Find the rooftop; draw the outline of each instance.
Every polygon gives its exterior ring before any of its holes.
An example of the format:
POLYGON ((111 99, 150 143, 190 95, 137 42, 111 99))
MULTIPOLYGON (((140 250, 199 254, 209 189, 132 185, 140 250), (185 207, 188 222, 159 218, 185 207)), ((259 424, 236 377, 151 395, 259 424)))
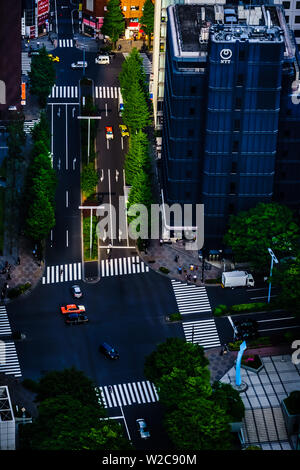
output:
POLYGON ((168 7, 170 25, 173 38, 173 43, 175 50, 175 55, 184 57, 191 56, 206 56, 208 49, 208 44, 209 36, 213 41, 228 42, 242 41, 255 42, 262 42, 272 43, 285 41, 286 49, 285 56, 294 56, 295 52, 281 7, 272 5, 241 5, 201 4, 179 4, 168 7))

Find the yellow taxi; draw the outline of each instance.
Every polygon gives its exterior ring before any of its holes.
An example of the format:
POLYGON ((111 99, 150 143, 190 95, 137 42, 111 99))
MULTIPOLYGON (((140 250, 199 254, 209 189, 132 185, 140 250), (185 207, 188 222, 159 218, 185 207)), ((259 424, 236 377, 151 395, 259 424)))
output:
POLYGON ((54 56, 53 54, 48 54, 48 57, 54 62, 59 62, 60 60, 58 56, 54 56))
POLYGON ((119 128, 121 132, 121 135, 122 137, 129 136, 129 132, 127 126, 122 124, 118 126, 120 127, 119 128))

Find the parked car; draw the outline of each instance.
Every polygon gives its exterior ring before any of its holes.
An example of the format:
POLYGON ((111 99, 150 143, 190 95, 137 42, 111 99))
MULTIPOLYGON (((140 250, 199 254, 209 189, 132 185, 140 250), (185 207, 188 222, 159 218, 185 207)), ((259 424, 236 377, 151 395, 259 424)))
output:
POLYGON ((59 62, 60 60, 61 59, 57 56, 52 55, 54 54, 48 54, 48 57, 54 62, 59 62))
POLYGON ((126 125, 120 124, 119 127, 121 134, 122 137, 129 136, 129 134, 128 127, 126 125))
POLYGON ((147 427, 147 425, 144 419, 137 419, 136 421, 139 433, 140 433, 141 438, 146 439, 150 437, 150 433, 147 427))
POLYGON ((89 321, 87 316, 83 314, 73 313, 69 314, 68 314, 65 319, 65 323, 69 325, 73 325, 86 323, 89 321))
POLYGON ((245 340, 256 339, 258 336, 258 325, 256 321, 251 319, 245 319, 247 320, 238 321, 234 321, 234 325, 236 329, 236 339, 239 340, 245 340))
POLYGON ((72 69, 85 68, 89 67, 88 66, 88 63, 85 61, 78 61, 73 63, 72 62, 71 67, 72 69))
POLYGON ((95 63, 101 65, 105 64, 109 64, 110 62, 110 60, 109 55, 105 54, 106 55, 99 55, 99 56, 95 58, 95 63))
POLYGON ((116 53, 108 50, 106 49, 100 48, 99 51, 99 55, 106 55, 110 57, 110 59, 113 59, 116 55, 116 53))
POLYGON ((62 306, 61 307, 61 312, 62 314, 77 313, 85 312, 85 307, 82 305, 68 304, 70 305, 62 306))
POLYGON ((71 288, 72 293, 74 298, 81 298, 83 294, 82 293, 81 288, 80 290, 80 286, 76 285, 73 285, 71 288))
POLYGON ((119 359, 119 354, 114 347, 105 342, 104 342, 100 345, 99 350, 101 352, 107 357, 111 359, 119 359))
POLYGON ((111 126, 107 126, 106 125, 105 130, 106 139, 110 140, 113 139, 114 135, 113 137, 113 128, 111 126))
POLYGON ((37 55, 39 55, 39 50, 30 50, 29 52, 28 50, 28 55, 29 57, 37 55))

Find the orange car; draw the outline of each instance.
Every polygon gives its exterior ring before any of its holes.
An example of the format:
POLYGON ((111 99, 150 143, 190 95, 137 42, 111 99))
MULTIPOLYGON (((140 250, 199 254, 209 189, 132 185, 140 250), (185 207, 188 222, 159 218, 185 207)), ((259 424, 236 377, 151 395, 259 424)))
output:
POLYGON ((62 314, 79 313, 85 312, 85 307, 82 305, 68 304, 70 305, 62 306, 61 308, 61 312, 62 314))

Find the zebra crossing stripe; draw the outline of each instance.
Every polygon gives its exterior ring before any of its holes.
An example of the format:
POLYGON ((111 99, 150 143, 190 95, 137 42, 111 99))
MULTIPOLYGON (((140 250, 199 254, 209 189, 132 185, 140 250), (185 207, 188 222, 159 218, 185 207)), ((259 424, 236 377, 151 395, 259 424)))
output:
POLYGON ((42 285, 53 283, 72 281, 72 280, 76 281, 82 279, 82 271, 81 262, 75 262, 77 263, 72 263, 61 265, 47 266, 46 271, 46 275, 42 279, 42 285))
POLYGON ((0 336, 3 336, 10 335, 12 332, 10 325, 10 324, 5 306, 0 306, 0 336))
POLYGON ((182 324, 186 340, 186 341, 199 344, 205 348, 216 347, 221 345, 218 334, 214 319, 209 319, 207 320, 202 320, 191 322, 183 322, 182 324))
POLYGON ((131 256, 133 257, 121 258, 116 258, 109 260, 101 260, 100 267, 101 273, 101 277, 105 277, 117 275, 122 275, 149 272, 149 267, 137 256, 131 256))
POLYGON ((73 39, 59 39, 59 47, 73 47, 73 39))
POLYGON ((108 386, 98 387, 97 388, 99 399, 102 403, 105 408, 110 408, 118 406, 129 406, 135 404, 153 403, 158 401, 158 396, 154 384, 148 381, 143 381, 139 382, 133 382, 129 383, 117 384, 112 386, 111 391, 109 391, 108 386))
POLYGON ((48 98, 77 98, 78 96, 78 86, 72 85, 64 85, 60 86, 54 85, 51 90, 51 92, 48 98))
POLYGON ((15 346, 16 345, 12 342, 5 342, 4 345, 4 359, 3 364, 1 360, 0 365, 0 373, 4 373, 7 375, 14 375, 15 377, 19 377, 22 375, 15 346))
POLYGON ((107 99, 118 99, 121 93, 120 87, 97 86, 96 86, 95 87, 95 98, 98 99, 106 98, 107 99))
POLYGON ((194 313, 207 312, 211 312, 211 308, 210 304, 205 287, 186 284, 179 281, 172 280, 172 285, 178 307, 180 313, 183 314, 194 313))

